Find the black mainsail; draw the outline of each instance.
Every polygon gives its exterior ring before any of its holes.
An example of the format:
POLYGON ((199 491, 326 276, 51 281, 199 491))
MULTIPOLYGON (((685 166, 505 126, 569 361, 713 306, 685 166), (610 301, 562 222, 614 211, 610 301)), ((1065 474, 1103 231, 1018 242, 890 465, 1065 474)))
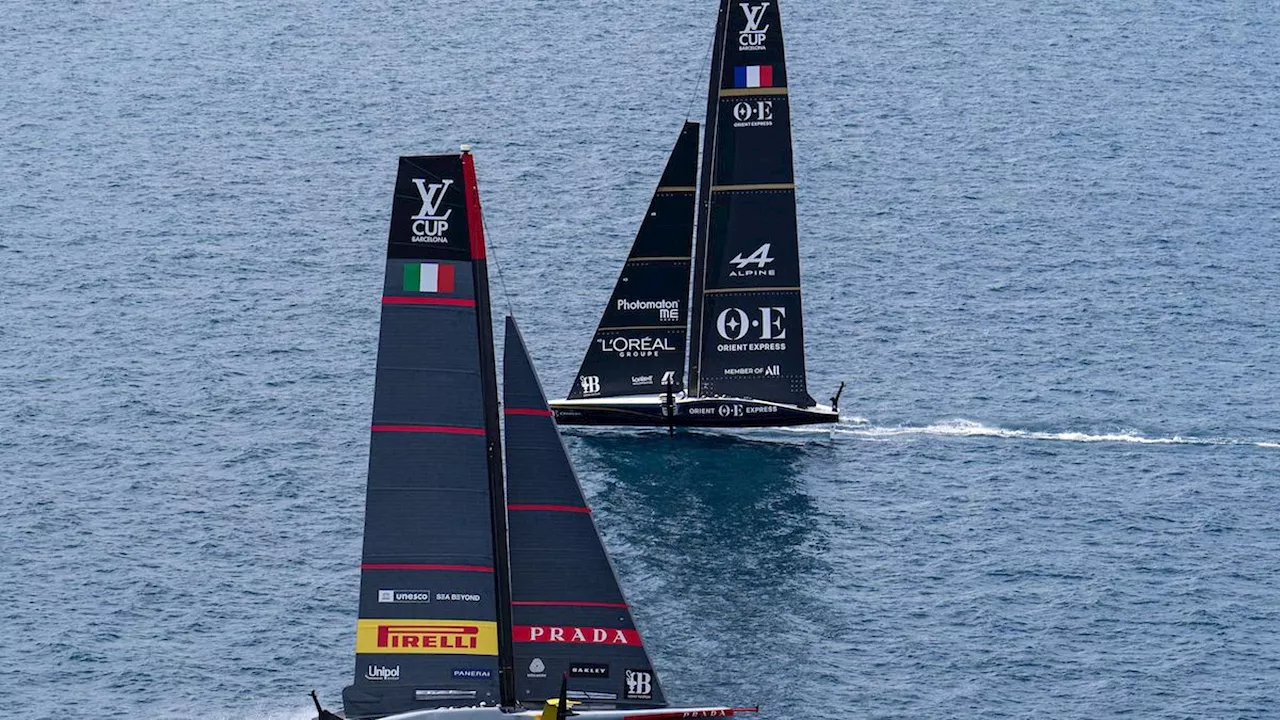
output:
MULTIPOLYGON (((664 720, 731 716, 759 708, 711 707, 665 709, 665 699, 586 503, 514 319, 507 321, 505 423, 511 483, 505 479, 482 217, 472 157, 464 145, 462 155, 401 157, 387 253, 371 437, 354 682, 342 691, 347 720, 496 720, 577 715, 590 720, 664 720), (591 704, 570 712, 569 699, 591 704), (541 712, 521 708, 543 703, 541 712)), ((338 720, 312 692, 319 720, 338 720)))
POLYGON ((665 699, 583 495, 515 321, 507 317, 504 360, 504 405, 507 463, 507 492, 510 532, 516 688, 518 700, 526 704, 555 696, 566 673, 572 682, 572 699, 621 707, 665 707, 665 699))
MULTIPOLYGON (((660 326, 638 325, 641 319, 620 313, 624 309, 663 312, 666 302, 633 303, 650 282, 631 265, 639 253, 634 248, 568 397, 550 403, 560 424, 728 427, 763 427, 838 422, 838 390, 830 406, 817 404, 807 390, 789 94, 778 0, 721 0, 714 41, 696 201, 691 268, 681 256, 661 269, 668 288, 686 280, 691 291, 686 322, 675 328, 674 315, 662 317, 660 326), (687 375, 669 369, 669 358, 687 346, 687 375)), ((658 190, 675 169, 692 176, 691 125, 687 123, 658 190)), ((674 254, 685 237, 684 227, 657 236, 674 254)), ((637 241, 645 239, 658 195, 637 241)), ((679 220, 687 216, 687 206, 681 203, 679 220)))
POLYGON ((502 506, 501 448, 482 222, 471 156, 465 155, 401 157, 396 183, 388 245, 372 421, 354 681, 343 693, 348 718, 380 717, 404 710, 466 704, 510 702, 513 697, 509 671, 500 679, 499 651, 510 648, 506 574, 505 513, 494 512, 502 506))
POLYGON ((698 124, 686 121, 672 151, 629 254, 581 366, 569 398, 640 395, 682 390, 696 181, 698 124))
POLYGON ((694 264, 689 383, 691 395, 748 397, 808 407, 815 404, 806 386, 795 193, 788 92, 781 22, 776 0, 749 2, 722 1, 718 19, 707 107, 694 264))

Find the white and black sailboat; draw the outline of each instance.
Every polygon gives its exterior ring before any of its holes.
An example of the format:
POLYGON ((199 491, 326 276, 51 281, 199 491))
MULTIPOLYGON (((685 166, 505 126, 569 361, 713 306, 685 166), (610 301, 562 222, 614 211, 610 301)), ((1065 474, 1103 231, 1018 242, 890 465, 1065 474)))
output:
POLYGON ((698 124, 686 122, 568 398, 550 403, 560 424, 604 425, 756 427, 838 422, 838 391, 828 407, 816 403, 807 391, 788 86, 778 1, 721 0, 716 32, 695 211, 698 124))
MULTIPOLYGON (((494 720, 508 716, 557 720, 573 713, 594 720, 645 720, 729 716, 749 708, 712 707, 670 710, 587 506, 514 320, 507 318, 502 416, 500 421, 483 226, 472 157, 465 147, 463 154, 400 158, 387 254, 371 435, 354 681, 342 694, 346 718, 494 720)), ((318 707, 321 720, 338 717, 318 707)))

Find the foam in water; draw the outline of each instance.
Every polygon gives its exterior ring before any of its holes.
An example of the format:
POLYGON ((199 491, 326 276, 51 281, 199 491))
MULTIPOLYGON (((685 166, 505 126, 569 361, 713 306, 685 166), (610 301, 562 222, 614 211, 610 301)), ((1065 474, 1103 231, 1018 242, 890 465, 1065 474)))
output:
POLYGON ((1057 432, 1021 430, 986 426, 980 423, 963 419, 945 421, 925 426, 880 427, 868 425, 864 427, 850 426, 842 420, 842 424, 831 432, 839 434, 860 436, 877 439, 921 435, 947 437, 986 437, 1044 441, 1087 443, 1128 443, 1150 445, 1253 445, 1266 448, 1280 448, 1280 443, 1226 438, 1207 438, 1185 437, 1176 435, 1168 437, 1147 437, 1134 430, 1124 430, 1112 433, 1099 434, 1067 431, 1057 432))

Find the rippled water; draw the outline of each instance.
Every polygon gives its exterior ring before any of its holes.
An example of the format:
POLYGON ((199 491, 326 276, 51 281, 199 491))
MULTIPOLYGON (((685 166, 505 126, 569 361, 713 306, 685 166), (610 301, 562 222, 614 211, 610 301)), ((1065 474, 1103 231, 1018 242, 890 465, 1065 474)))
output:
MULTIPOLYGON (((847 379, 840 428, 724 434, 576 431, 568 441, 669 695, 681 703, 762 703, 765 717, 1270 717, 1280 705, 1280 378, 1275 279, 1280 268, 1280 13, 1274 5, 1189 2, 791 2, 786 5, 812 392, 823 399, 847 379)), ((699 115, 714 4, 561 2, 145 3, 9 3, 0 22, 0 454, 0 628, 0 699, 15 717, 304 719, 312 686, 334 703, 351 670, 361 514, 383 248, 396 155, 474 145, 500 282, 551 392, 566 390, 682 118, 699 115)))

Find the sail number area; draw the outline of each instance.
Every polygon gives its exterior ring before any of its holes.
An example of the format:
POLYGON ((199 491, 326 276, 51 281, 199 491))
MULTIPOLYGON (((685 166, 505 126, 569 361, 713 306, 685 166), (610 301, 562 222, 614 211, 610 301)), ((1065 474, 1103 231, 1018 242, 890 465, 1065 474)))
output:
POLYGON ((399 654, 449 654, 498 655, 498 648, 496 623, 490 621, 359 619, 357 626, 356 653, 399 654))

